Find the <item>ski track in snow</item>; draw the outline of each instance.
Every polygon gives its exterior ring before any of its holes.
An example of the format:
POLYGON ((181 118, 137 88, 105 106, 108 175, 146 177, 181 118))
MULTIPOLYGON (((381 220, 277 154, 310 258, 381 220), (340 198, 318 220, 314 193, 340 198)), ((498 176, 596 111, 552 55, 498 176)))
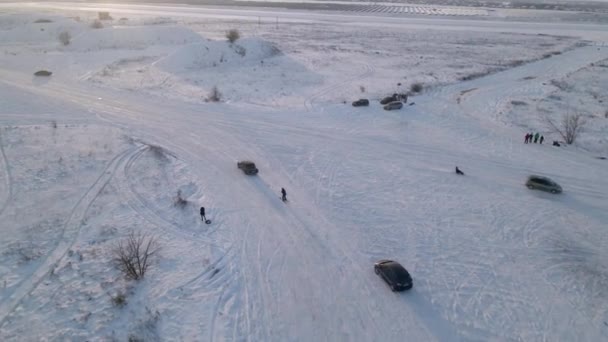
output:
MULTIPOLYGON (((422 281, 411 292, 401 295, 375 290, 384 286, 361 261, 368 257, 383 252, 384 231, 370 233, 374 242, 368 250, 360 251, 342 240, 340 227, 336 226, 326 212, 361 204, 358 199, 339 199, 341 180, 354 170, 345 169, 324 145, 348 152, 343 159, 371 157, 378 149, 389 158, 408 158, 412 161, 411 170, 433 175, 450 173, 436 163, 452 165, 467 161, 467 176, 460 181, 492 182, 494 187, 519 185, 521 175, 529 173, 528 167, 512 164, 513 155, 487 156, 476 150, 464 153, 425 145, 403 137, 370 139, 370 147, 348 150, 361 144, 355 122, 341 130, 319 129, 246 117, 230 118, 231 109, 205 109, 205 131, 188 134, 175 134, 185 127, 194 127, 198 118, 194 110, 177 108, 184 115, 183 122, 166 122, 166 113, 176 109, 171 106, 155 108, 154 104, 130 103, 128 97, 101 100, 75 85, 53 82, 42 88, 29 85, 20 74, 0 70, 9 77, 0 81, 39 94, 64 99, 84 106, 108 124, 128 129, 140 139, 163 146, 195 172, 196 182, 209 182, 206 193, 219 193, 228 188, 239 197, 241 221, 213 221, 215 231, 195 232, 159 212, 134 185, 138 162, 149 146, 140 145, 117 155, 74 207, 56 249, 48 255, 39 268, 0 304, 0 326, 6 323, 11 312, 46 276, 71 247, 78 235, 82 219, 101 190, 112 178, 117 182, 119 193, 133 210, 147 221, 177 240, 192 240, 213 247, 215 259, 199 273, 165 292, 168 299, 186 302, 194 296, 213 297, 214 306, 208 318, 201 307, 200 334, 210 340, 231 340, 265 341, 298 339, 305 331, 312 340, 370 340, 384 331, 393 341, 404 336, 392 326, 399 323, 401 332, 410 330, 412 339, 449 341, 467 339, 457 330, 461 314, 472 313, 477 322, 464 330, 483 340, 501 338, 486 330, 494 318, 491 313, 483 312, 485 302, 499 297, 509 324, 517 321, 517 310, 528 306, 535 310, 542 306, 542 298, 520 294, 515 289, 502 286, 499 272, 493 268, 491 255, 517 253, 513 246, 504 247, 498 241, 478 241, 472 246, 449 246, 437 232, 425 232, 423 240, 417 236, 424 227, 408 228, 406 241, 390 244, 406 250, 407 261, 432 256, 431 270, 418 270, 420 274, 443 269, 451 274, 437 274, 434 283, 422 281), (296 170, 290 173, 282 166, 281 159, 266 152, 262 143, 249 143, 246 134, 251 127, 267 136, 280 131, 303 144, 312 137, 323 142, 310 151, 296 170), (246 178, 233 164, 243 156, 259 161, 260 175, 246 178), (309 192, 297 179, 311 169, 316 188, 309 192), (500 178, 478 175, 473 170, 502 170, 515 176, 500 178), (447 304, 435 302, 444 294, 431 292, 433 288, 454 291, 447 304), (290 202, 286 204, 278 199, 280 184, 288 187, 290 202), (381 311, 397 316, 390 322, 376 314, 381 311), (449 253, 467 250, 461 258, 449 253)), ((585 47, 553 59, 545 60, 472 81, 445 87, 417 100, 418 106, 412 115, 417 115, 429 108, 428 103, 437 103, 444 112, 434 116, 437 126, 464 133, 458 145, 473 146, 493 143, 488 137, 495 128, 480 120, 481 110, 497 114, 507 99, 531 88, 495 82, 506 75, 516 79, 533 69, 547 79, 566 72, 559 63, 576 68, 600 57, 604 52, 592 54, 585 47), (456 111, 469 119, 462 122, 449 121, 449 113, 456 111), (468 133, 477 124, 486 135, 468 133)), ((493 202, 478 210, 463 197, 454 196, 471 214, 492 218, 487 226, 496 228, 496 235, 505 234, 508 202, 496 195, 493 202)), ((559 213, 559 207, 528 218, 517 235, 525 248, 537 248, 546 236, 538 227, 543 218, 559 213)), ((372 74, 373 69, 367 64, 363 73, 325 88, 306 99, 304 105, 309 114, 318 111, 317 101, 342 85, 372 74)), ((576 202, 578 195, 606 198, 604 193, 573 177, 567 180, 575 197, 562 199, 563 204, 588 205, 576 202)), ((440 193, 454 181, 446 177, 427 186, 421 195, 440 193)), ((530 279, 547 283, 552 291, 547 297, 560 298, 560 290, 550 283, 548 270, 530 279)), ((209 201, 218 208, 234 208, 233 202, 209 196, 209 201)), ((550 310, 562 311, 576 304, 557 298, 550 310)), ((540 322, 544 327, 542 340, 551 339, 547 333, 556 326, 548 318, 540 322)), ((10 190, 10 173, 0 136, 0 145, 10 190)), ((395 200, 400 206, 407 203, 407 193, 397 193, 395 200)), ((429 197, 425 214, 431 217, 434 198, 429 197)), ((524 340, 526 336, 516 330, 510 338, 524 340)), ((571 162, 564 155, 554 156, 556 162, 571 162)), ((383 175, 399 175, 400 170, 396 167, 383 175)), ((369 173, 372 182, 378 181, 370 170, 358 170, 369 173)), ((598 221, 607 217, 598 211, 595 215, 598 221)), ((577 265, 566 260, 565 265, 577 265)))
POLYGON ((12 188, 12 184, 10 168, 6 155, 2 137, 2 131, 5 127, 0 127, 0 152, 1 156, 0 160, 2 163, 2 168, 4 173, 4 177, 3 175, 5 185, 4 188, 4 199, 0 207, 0 216, 1 216, 9 204, 11 200, 13 191, 12 188))
POLYGON ((34 273, 20 283, 17 288, 0 304, 0 327, 6 323, 9 315, 18 306, 22 299, 31 293, 47 276, 57 265, 61 259, 65 256, 78 237, 83 220, 88 210, 98 196, 113 177, 120 163, 123 159, 131 156, 135 153, 135 149, 129 149, 113 157, 101 174, 91 186, 86 190, 84 194, 77 202, 66 219, 62 232, 58 240, 55 249, 46 256, 34 273))

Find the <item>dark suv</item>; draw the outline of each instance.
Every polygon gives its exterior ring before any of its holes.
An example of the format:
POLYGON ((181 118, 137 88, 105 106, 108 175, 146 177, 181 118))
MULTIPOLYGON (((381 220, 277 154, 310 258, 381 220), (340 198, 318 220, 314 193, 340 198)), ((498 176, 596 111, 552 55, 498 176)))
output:
POLYGON ((353 102, 352 105, 352 106, 356 107, 363 106, 369 106, 369 100, 367 99, 360 99, 358 100, 353 102))
POLYGON ((402 291, 411 289, 413 286, 413 281, 408 271, 401 265, 398 262, 390 260, 381 260, 374 264, 374 271, 388 284, 392 291, 402 291))
POLYGON ((256 175, 259 171, 254 163, 250 161, 241 161, 237 162, 237 167, 242 170, 245 174, 250 175, 256 175))

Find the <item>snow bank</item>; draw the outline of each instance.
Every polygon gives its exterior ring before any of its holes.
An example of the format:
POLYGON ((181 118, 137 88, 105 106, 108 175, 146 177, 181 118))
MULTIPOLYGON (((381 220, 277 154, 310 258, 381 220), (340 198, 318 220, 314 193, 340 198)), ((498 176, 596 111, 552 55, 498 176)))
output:
POLYGON ((249 64, 254 63, 258 64, 265 59, 271 58, 281 54, 279 49, 269 42, 262 39, 254 38, 250 38, 240 40, 232 44, 226 41, 215 41, 209 40, 197 44, 185 46, 161 62, 156 65, 165 71, 177 73, 189 70, 201 69, 218 66, 220 64, 227 66, 249 64))
POLYGON ((17 44, 21 45, 26 44, 42 44, 50 42, 54 44, 58 44, 58 35, 62 32, 67 31, 73 36, 81 33, 86 29, 86 25, 69 18, 57 16, 41 15, 11 14, 0 15, 0 44, 9 44, 7 45, 17 44))

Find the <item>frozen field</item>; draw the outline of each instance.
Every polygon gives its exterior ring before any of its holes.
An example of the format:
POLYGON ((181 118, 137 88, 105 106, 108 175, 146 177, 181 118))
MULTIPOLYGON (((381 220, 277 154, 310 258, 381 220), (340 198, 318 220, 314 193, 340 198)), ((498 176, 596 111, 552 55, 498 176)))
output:
POLYGON ((282 10, 280 21, 271 10, 262 15, 255 9, 221 9, 126 5, 110 7, 112 18, 93 29, 97 5, 52 4, 35 7, 0 5, 0 341, 127 341, 404 341, 522 341, 600 341, 608 339, 608 232, 608 160, 608 96, 608 38, 606 26, 590 24, 545 24, 423 18, 405 19, 379 13, 372 16, 282 10), (143 281, 128 281, 113 263, 115 245, 134 230, 156 237, 160 250, 143 281), (414 290, 395 294, 373 272, 373 262, 385 258, 398 260, 413 274, 414 290), (551 146, 553 140, 564 140, 547 125, 575 112, 586 119, 585 129, 573 145, 551 146), (529 174, 547 175, 562 185, 565 193, 557 196, 529 190, 523 184, 529 174), (383 111, 377 100, 395 92, 410 92, 408 103, 399 111, 383 111), (261 172, 252 178, 237 170, 237 160, 253 159, 261 172), (541 132, 546 144, 523 144, 525 133, 541 132), (238 29, 241 37, 231 44, 224 38, 229 29, 238 29), (370 98, 371 106, 354 108, 349 103, 359 98, 370 98), (201 222, 197 209, 204 204, 211 225, 201 222), (54 73, 46 78, 32 76, 41 68, 54 73), (218 103, 209 99, 214 87, 221 93, 218 103), (287 190, 289 202, 279 200, 281 186, 287 190), (456 164, 467 174, 463 177, 453 174, 456 164), (66 45, 58 37, 65 31, 69 36, 66 45), (188 203, 176 205, 177 193, 188 203))

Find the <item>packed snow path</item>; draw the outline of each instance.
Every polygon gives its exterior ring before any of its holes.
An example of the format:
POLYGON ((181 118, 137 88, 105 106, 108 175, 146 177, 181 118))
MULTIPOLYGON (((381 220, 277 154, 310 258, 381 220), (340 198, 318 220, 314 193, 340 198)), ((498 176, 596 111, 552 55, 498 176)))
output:
MULTIPOLYGON (((63 239, 38 269, 0 304, 0 326, 65 253, 78 234, 83 214, 106 183, 115 180, 122 199, 130 208, 177 243, 191 240, 214 251, 214 261, 174 281, 161 284, 156 301, 166 300, 191 309, 167 324, 166 330, 186 340, 313 341, 361 340, 402 341, 405 336, 414 341, 495 340, 604 340, 608 336, 605 305, 591 305, 604 297, 602 271, 605 255, 600 251, 607 239, 600 229, 608 220, 604 210, 608 202, 605 162, 585 154, 544 146, 522 144, 522 131, 501 122, 500 112, 507 98, 525 92, 544 93, 544 82, 608 57, 608 48, 586 46, 564 54, 476 80, 437 89, 415 99, 416 104, 398 112, 385 112, 376 106, 364 110, 309 99, 299 112, 278 115, 221 104, 200 106, 117 91, 54 78, 45 84, 32 84, 31 76, 0 69, 0 89, 21 90, 39 104, 51 98, 96 116, 89 121, 122 127, 140 141, 161 146, 190 168, 194 182, 204 187, 216 236, 205 230, 192 233, 147 205, 146 194, 134 186, 144 145, 118 154, 83 195, 66 220, 63 239), (415 290, 404 294, 393 294, 373 272, 373 261, 394 257, 413 273, 415 290), (529 173, 544 173, 561 182, 567 193, 559 197, 529 192, 522 184, 529 173), (253 159, 261 170, 257 177, 246 177, 236 167, 236 160, 253 159), (201 297, 214 297, 214 307, 196 306, 201 297), (286 205, 279 199, 281 186, 287 188, 289 201, 286 205), (198 323, 182 331, 181 317, 198 323), (453 166, 459 165, 468 176, 455 177, 453 166)), ((4 187, 10 189, 10 161, 2 151, 4 187)), ((19 116, 0 116, 4 126, 21 123, 19 116)), ((9 189, 1 204, 11 205, 9 189)), ((363 77, 374 70, 366 69, 356 77, 363 77)))

